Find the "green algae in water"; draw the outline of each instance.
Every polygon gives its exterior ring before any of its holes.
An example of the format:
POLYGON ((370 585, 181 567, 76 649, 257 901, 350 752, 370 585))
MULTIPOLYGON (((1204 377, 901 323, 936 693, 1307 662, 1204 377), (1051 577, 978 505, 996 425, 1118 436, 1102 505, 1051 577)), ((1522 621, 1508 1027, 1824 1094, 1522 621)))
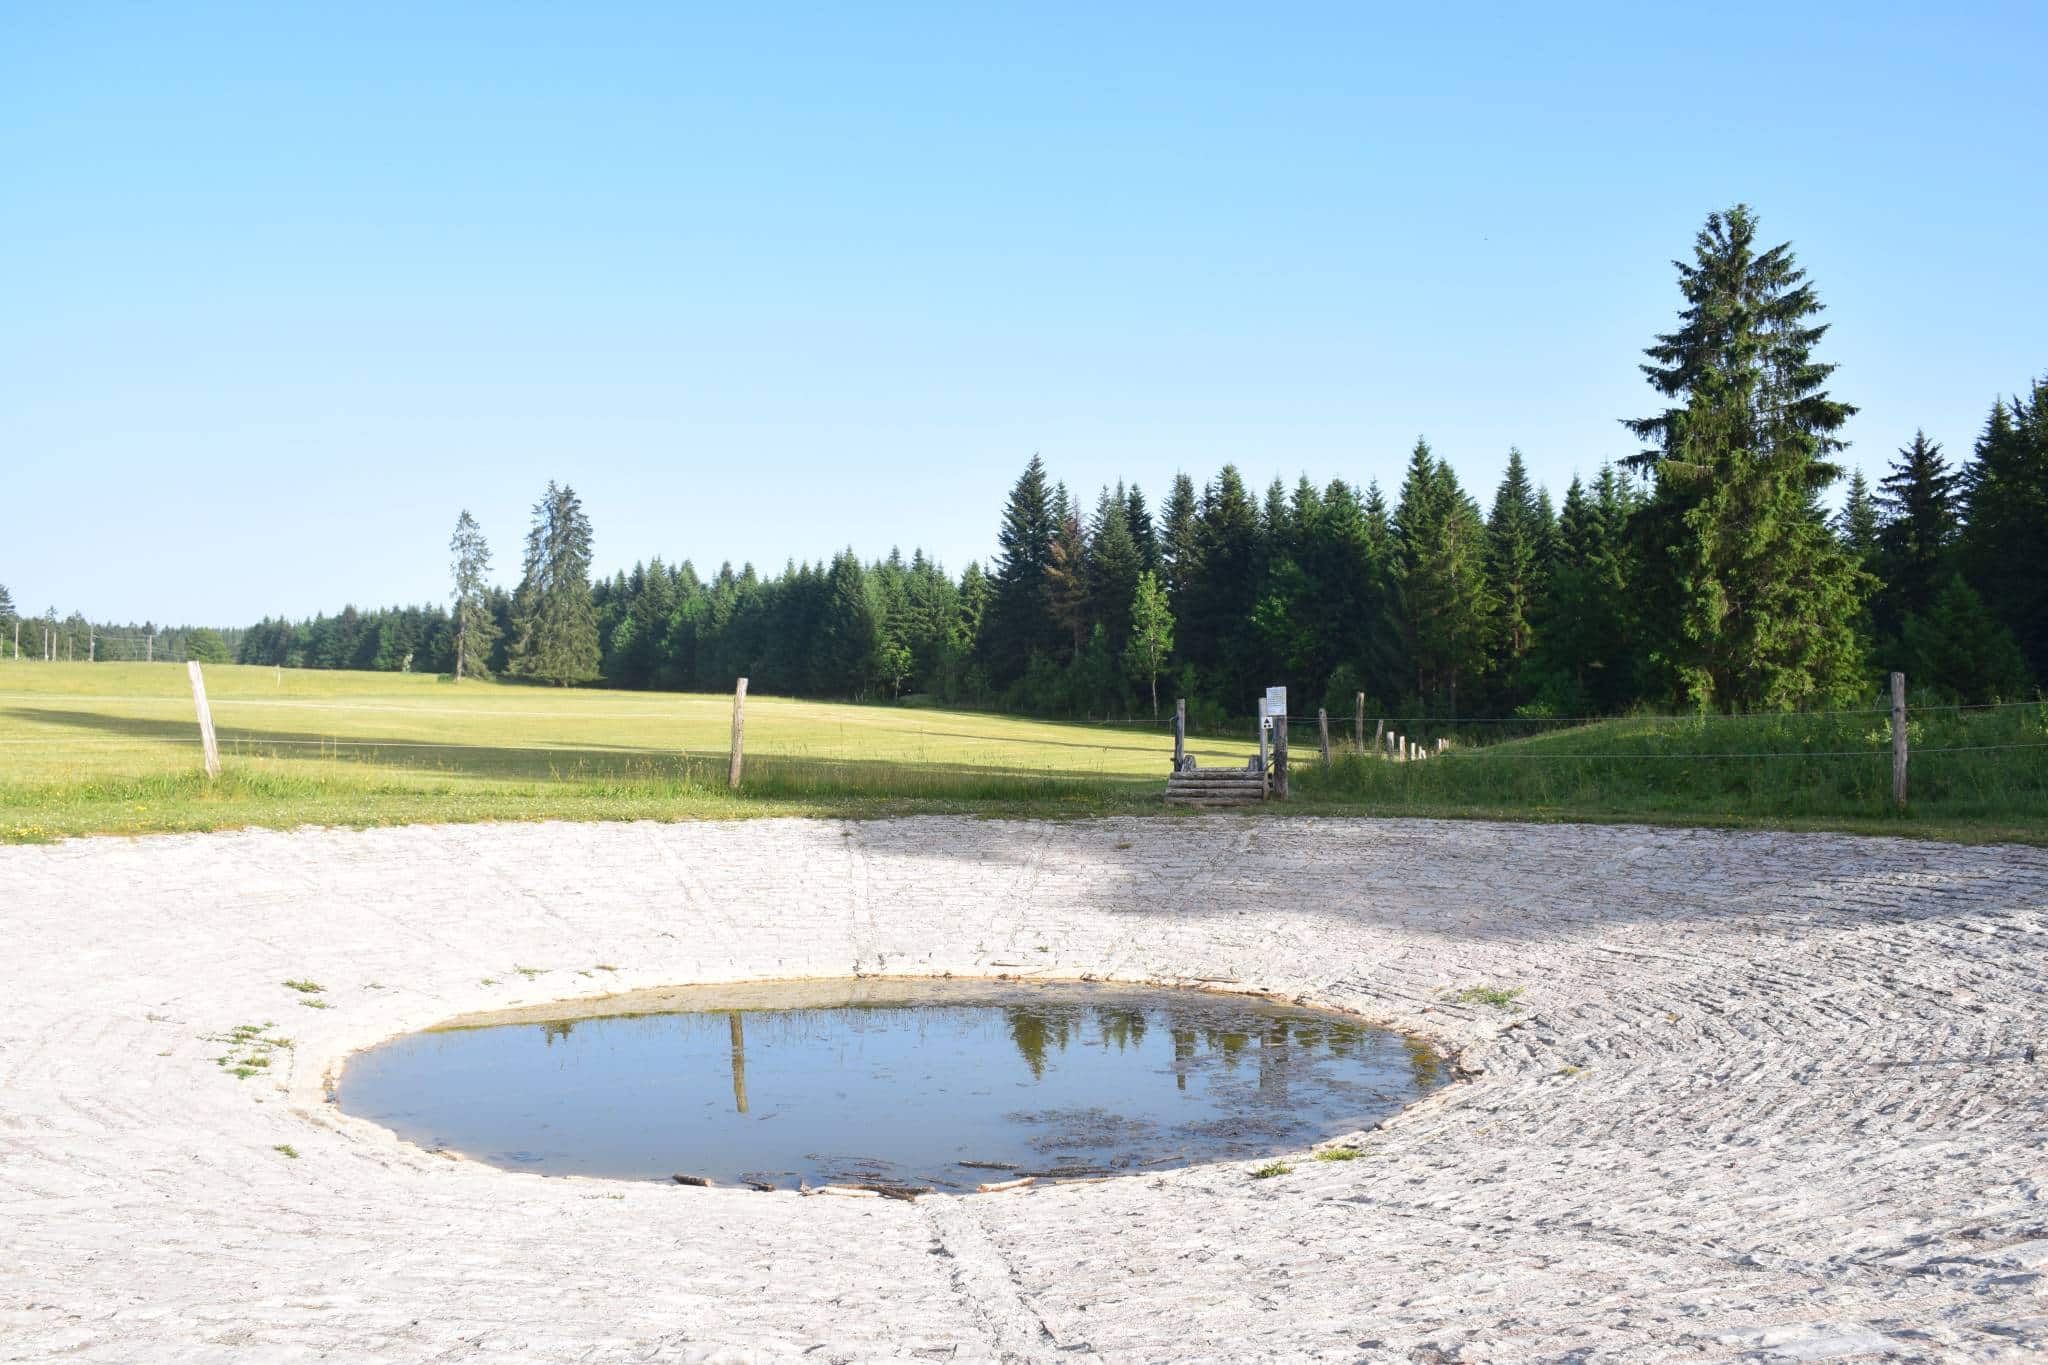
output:
POLYGON ((487 1016, 392 1040, 352 1058, 337 1088, 340 1106, 425 1147, 538 1174, 669 1180, 674 1174, 772 1188, 870 1182, 969 1191, 982 1181, 1137 1172, 1279 1154, 1371 1125, 1446 1079, 1440 1056, 1421 1043, 1338 1014, 1211 992, 1088 985, 891 979, 811 981, 685 988, 487 1016))

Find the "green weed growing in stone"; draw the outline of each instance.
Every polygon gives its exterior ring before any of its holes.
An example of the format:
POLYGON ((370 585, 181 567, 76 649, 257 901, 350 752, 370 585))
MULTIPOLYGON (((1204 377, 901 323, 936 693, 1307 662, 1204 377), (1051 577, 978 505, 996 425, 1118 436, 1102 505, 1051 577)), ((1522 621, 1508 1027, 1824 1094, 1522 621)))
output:
POLYGON ((1524 988, 1474 987, 1462 991, 1454 998, 1464 1003, 1481 1004, 1507 1011, 1518 1011, 1520 1007, 1516 1002, 1524 988))
POLYGON ((1293 1167, 1281 1162, 1273 1162, 1252 1172, 1252 1179, 1267 1179, 1286 1175, 1291 1173, 1293 1167))

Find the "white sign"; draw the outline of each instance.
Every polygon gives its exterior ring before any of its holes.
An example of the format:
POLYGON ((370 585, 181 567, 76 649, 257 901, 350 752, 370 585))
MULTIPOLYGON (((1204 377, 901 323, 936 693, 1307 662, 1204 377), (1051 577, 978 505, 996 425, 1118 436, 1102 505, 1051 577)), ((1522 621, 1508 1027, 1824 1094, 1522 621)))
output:
POLYGON ((1287 714, 1287 701, 1286 688, 1282 686, 1268 687, 1265 697, 1264 714, 1269 717, 1284 718, 1287 714))

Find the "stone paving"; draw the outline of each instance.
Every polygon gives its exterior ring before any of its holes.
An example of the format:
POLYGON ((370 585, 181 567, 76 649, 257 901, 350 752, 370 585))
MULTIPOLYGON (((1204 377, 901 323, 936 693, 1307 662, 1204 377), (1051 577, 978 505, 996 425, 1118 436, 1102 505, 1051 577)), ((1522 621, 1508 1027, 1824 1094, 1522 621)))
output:
POLYGON ((1593 827, 1207 816, 1044 825, 970 820, 427 827, 88 840, 0 852, 0 1359, 122 1361, 1418 1360, 2043 1359, 2048 1349, 2048 851, 1821 836, 1593 827), (353 1049, 460 1013, 663 984, 859 973, 1098 977, 1272 991, 1432 1037, 1469 1073, 1361 1138, 1367 1155, 1256 1181, 1245 1164, 912 1203, 533 1177, 425 1153, 327 1103, 324 1082, 353 1049), (216 1064, 220 1034, 267 1021, 294 1040, 266 1073, 239 1080, 216 1064))

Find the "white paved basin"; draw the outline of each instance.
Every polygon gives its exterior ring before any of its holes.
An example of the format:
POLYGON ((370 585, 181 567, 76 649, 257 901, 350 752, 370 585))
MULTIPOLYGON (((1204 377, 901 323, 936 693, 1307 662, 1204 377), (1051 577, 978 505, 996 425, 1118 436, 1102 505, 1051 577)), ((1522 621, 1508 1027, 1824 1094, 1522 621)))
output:
POLYGON ((0 1360, 570 1360, 1415 1359, 2042 1358, 2048 1333, 2048 852, 1832 837, 1455 823, 1205 817, 1050 825, 959 820, 436 827, 105 840, 0 849, 0 1360), (1254 1181, 1245 1165, 913 1203, 529 1177, 422 1152, 328 1104, 322 1081, 352 1049, 461 1012, 656 984, 856 973, 1094 976, 1272 990, 1432 1036, 1473 1073, 1366 1136, 1367 1156, 1254 1181), (270 1020, 296 1041, 267 1075, 235 1080, 210 1036, 270 1020), (1472 987, 1520 991, 1514 1011, 1456 998, 1472 987))

